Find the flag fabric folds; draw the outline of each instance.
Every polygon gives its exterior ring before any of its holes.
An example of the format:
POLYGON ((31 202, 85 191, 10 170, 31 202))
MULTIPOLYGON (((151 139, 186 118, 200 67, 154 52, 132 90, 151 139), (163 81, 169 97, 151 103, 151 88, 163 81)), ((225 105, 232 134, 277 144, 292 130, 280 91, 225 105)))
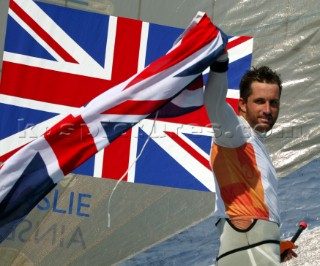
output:
MULTIPOLYGON (((172 43, 183 33, 182 29, 121 17, 117 17, 83 11, 30 0, 11 0, 9 8, 0 87, 0 162, 3 162, 24 145, 42 135, 61 119, 105 91, 126 80, 166 53, 172 47, 172 43)), ((120 179, 130 182, 170 187, 206 191, 215 191, 210 166, 208 162, 212 130, 204 107, 191 111, 203 103, 201 97, 197 102, 193 91, 203 92, 195 89, 203 85, 200 77, 190 85, 189 90, 185 90, 159 111, 157 122, 154 128, 152 119, 144 119, 127 131, 105 148, 97 153, 71 173, 102 178, 120 179), (190 112, 177 117, 169 117, 174 107, 175 113, 190 112), (141 153, 143 147, 143 152, 137 162, 137 155, 141 153), (148 145, 144 145, 148 138, 148 145)), ((238 85, 242 74, 250 68, 253 39, 247 36, 228 36, 229 68, 228 74, 229 86, 227 100, 236 111, 239 94, 238 85)), ((209 69, 203 72, 204 82, 209 69)))
POLYGON ((226 47, 227 38, 220 30, 215 27, 204 13, 199 12, 189 26, 177 40, 167 54, 152 63, 140 72, 125 81, 106 91, 92 100, 86 105, 69 114, 51 128, 42 136, 20 149, 1 165, 0 174, 0 240, 4 239, 19 222, 63 177, 116 139, 123 133, 141 120, 160 109, 165 110, 164 115, 174 115, 189 111, 201 105, 202 86, 199 86, 199 76, 219 55, 226 47), (194 99, 195 105, 190 101, 180 101, 184 97, 194 99))

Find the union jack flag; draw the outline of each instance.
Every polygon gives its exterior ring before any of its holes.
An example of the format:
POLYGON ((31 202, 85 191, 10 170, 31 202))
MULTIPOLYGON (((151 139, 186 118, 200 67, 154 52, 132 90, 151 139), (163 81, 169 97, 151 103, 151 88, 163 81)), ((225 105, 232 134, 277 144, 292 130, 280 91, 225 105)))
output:
MULTIPOLYGON (((23 146, 42 135, 47 140, 45 145, 60 147, 53 153, 65 163, 62 168, 60 163, 49 167, 43 154, 24 154, 31 158, 13 168, 20 175, 24 175, 33 170, 33 160, 42 161, 47 172, 37 174, 45 176, 50 175, 50 167, 62 170, 51 174, 52 179, 48 185, 39 177, 39 183, 45 184, 45 189, 39 185, 39 191, 48 191, 62 176, 70 171, 81 174, 119 179, 131 164, 132 166, 126 176, 126 181, 210 191, 214 191, 214 185, 208 159, 212 132, 204 108, 180 117, 158 121, 152 133, 153 138, 149 142, 137 163, 133 164, 144 143, 152 128, 153 121, 149 119, 144 120, 118 138, 114 137, 126 130, 145 116, 164 104, 164 100, 172 99, 180 90, 174 90, 174 95, 168 94, 163 98, 157 98, 156 104, 152 103, 152 108, 145 110, 138 110, 135 119, 113 121, 102 117, 121 112, 115 108, 108 112, 98 110, 100 127, 91 126, 81 115, 84 108, 100 106, 101 99, 93 101, 83 108, 81 107, 100 94, 111 97, 112 91, 131 87, 154 74, 159 65, 153 65, 152 72, 142 71, 142 75, 132 76, 169 51, 175 39, 181 34, 182 30, 129 19, 112 17, 55 6, 29 0, 12 0, 10 4, 1 85, 1 119, 0 144, 0 161, 4 161, 23 146), (90 146, 89 152, 84 156, 81 152, 82 146, 72 154, 79 156, 74 160, 63 150, 69 143, 57 141, 55 132, 64 132, 71 135, 75 132, 82 144, 90 146), (63 129, 57 126, 48 131, 50 127, 63 118, 63 129), (94 136, 90 143, 82 140, 90 135, 94 136), (106 146, 113 139, 113 143, 103 150, 102 147, 106 146), (114 135, 110 134, 110 128, 115 129, 114 135), (79 166, 75 171, 73 166, 79 166), (68 116, 72 112, 73 117, 68 116)), ((230 63, 229 79, 230 83, 230 102, 234 105, 238 96, 237 89, 239 77, 249 68, 251 60, 252 37, 231 37, 228 44, 230 63)), ((200 82, 193 73, 194 69, 187 66, 184 73, 180 64, 179 75, 192 77, 184 85, 191 83, 198 89, 200 82)), ((176 106, 188 109, 177 97, 171 102, 176 106)), ((130 100, 128 105, 120 107, 127 112, 131 110, 130 100)), ((188 99, 188 92, 178 95, 188 99)), ((45 148, 35 141, 38 150, 45 148)), ((219 53, 217 49, 211 56, 210 60, 219 53)), ((0 171, 5 172, 6 164, 0 171)), ((22 213, 26 207, 21 205, 22 213)), ((191 88, 190 92, 198 91, 191 88)), ((202 105, 200 101, 195 106, 202 105)))
MULTIPOLYGON (((1 85, 0 116, 2 126, 0 132, 0 161, 4 161, 19 148, 42 134, 62 117, 83 105, 107 89, 125 80, 167 52, 176 38, 182 33, 182 29, 172 28, 130 19, 112 17, 41 3, 29 1, 10 1, 1 85)), ((105 177, 119 179, 131 164, 132 166, 124 179, 132 182, 154 183, 158 180, 165 184, 164 177, 174 182, 178 176, 185 180, 196 178, 195 183, 199 185, 196 180, 203 176, 211 176, 211 172, 208 168, 207 159, 211 133, 207 127, 210 123, 203 108, 197 111, 175 119, 167 119, 157 123, 156 137, 148 145, 136 165, 132 164, 150 131, 151 120, 144 120, 74 171, 75 173, 98 177, 105 177), (147 157, 148 167, 144 164, 147 157), (149 153, 158 155, 149 157, 149 153), (164 162, 165 167, 159 163, 164 162), (195 166, 190 169, 190 164, 195 166), (196 169, 202 169, 201 173, 196 169)), ((251 65, 252 37, 230 37, 228 47, 230 60, 229 71, 229 87, 228 100, 235 107, 237 103, 239 78, 251 65)))

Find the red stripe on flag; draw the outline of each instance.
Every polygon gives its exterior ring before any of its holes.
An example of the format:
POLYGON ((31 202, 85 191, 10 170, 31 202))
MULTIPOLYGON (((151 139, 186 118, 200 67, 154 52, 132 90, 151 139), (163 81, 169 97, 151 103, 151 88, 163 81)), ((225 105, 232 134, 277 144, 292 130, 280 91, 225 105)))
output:
POLYGON ((118 18, 117 20, 116 35, 114 53, 113 67, 112 76, 112 80, 119 83, 127 79, 133 75, 137 73, 139 57, 140 45, 141 37, 142 21, 135 20, 126 18, 118 18))
MULTIPOLYGON (((159 118, 156 120, 162 121, 176 123, 184 124, 188 124, 196 126, 207 127, 211 127, 211 123, 206 110, 205 106, 202 107, 192 112, 176 117, 163 118, 159 118)), ((238 99, 228 98, 227 97, 227 101, 231 106, 238 115, 238 99)))
MULTIPOLYGON (((102 177, 114 179, 119 180, 122 176, 127 170, 129 166, 129 156, 128 151, 130 150, 131 134, 131 129, 124 133, 118 138, 113 141, 109 146, 105 148, 104 153, 103 168, 102 173, 102 177)), ((123 180, 126 181, 127 179, 127 174, 123 180)))
MULTIPOLYGON (((114 53, 112 76, 112 81, 116 84, 125 80, 137 73, 138 67, 142 25, 142 21, 133 20, 131 19, 118 17, 117 21, 116 38, 116 43, 114 53)), ((124 133, 118 138, 113 141, 109 146, 104 149, 103 167, 102 172, 102 177, 114 179, 120 179, 127 170, 128 169, 129 159, 128 151, 130 150, 130 141, 131 129, 124 133)), ((111 112, 113 113, 120 114, 126 112, 123 107, 128 109, 135 108, 137 113, 141 112, 144 113, 142 106, 135 106, 136 102, 134 103, 127 103, 122 106, 115 107, 111 112)), ((127 181, 127 176, 123 179, 127 181)), ((133 110, 131 114, 134 114, 133 110)))
POLYGON ((169 100, 162 100, 154 101, 150 100, 148 101, 128 100, 114 107, 109 109, 102 114, 120 114, 141 115, 147 115, 155 111, 156 110, 168 101, 169 100))
POLYGON ((86 104, 91 100, 116 84, 112 81, 60 72, 8 62, 3 62, 2 80, 0 85, 1 89, 1 93, 18 97, 57 104, 75 107, 80 107, 86 104))
POLYGON ((203 88, 203 78, 201 74, 200 76, 195 79, 192 83, 187 86, 187 90, 192 90, 190 91, 196 90, 200 88, 203 88))
POLYGON ((165 131, 166 134, 180 146, 184 149, 191 155, 196 159, 203 165, 210 170, 211 170, 211 167, 209 162, 209 158, 206 158, 204 157, 198 152, 193 148, 186 142, 175 133, 165 131))
POLYGON ((0 157, 0 162, 4 162, 8 159, 19 150, 26 145, 28 144, 25 144, 21 146, 13 150, 12 150, 9 152, 1 156, 0 157))
POLYGON ((14 2, 16 1, 11 1, 10 3, 10 7, 27 25, 35 32, 40 36, 42 40, 43 40, 58 54, 66 61, 72 63, 79 63, 63 48, 36 22, 21 8, 14 2))
POLYGON ((95 154, 97 151, 94 139, 90 133, 89 129, 84 121, 81 116, 74 117, 71 115, 69 115, 46 132, 44 135, 45 138, 50 145, 56 156, 59 163, 60 167, 64 174, 68 174, 69 173, 95 154))
POLYGON ((240 44, 245 42, 250 39, 252 39, 252 37, 248 36, 242 36, 238 38, 237 37, 234 41, 233 39, 232 41, 227 43, 227 49, 230 49, 240 44))
POLYGON ((212 24, 209 18, 205 15, 196 26, 189 30, 183 38, 182 43, 174 49, 165 55, 152 63, 131 81, 124 89, 126 89, 141 81, 150 77, 173 66, 177 64, 201 49, 202 48, 216 38, 219 33, 218 29, 212 24))

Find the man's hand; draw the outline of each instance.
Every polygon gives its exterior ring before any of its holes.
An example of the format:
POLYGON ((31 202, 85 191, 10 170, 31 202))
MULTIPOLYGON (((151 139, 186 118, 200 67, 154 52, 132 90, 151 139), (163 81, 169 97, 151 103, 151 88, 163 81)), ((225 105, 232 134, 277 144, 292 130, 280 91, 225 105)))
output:
POLYGON ((228 64, 229 60, 228 58, 228 54, 227 50, 224 50, 220 56, 218 57, 216 61, 211 64, 210 69, 214 72, 222 73, 227 71, 228 69, 228 64))
POLYGON ((280 246, 281 262, 285 262, 293 258, 299 256, 292 250, 294 249, 298 248, 297 247, 294 243, 288 240, 286 241, 282 241, 280 242, 280 246), (281 255, 285 253, 287 253, 286 254, 283 259, 283 255, 281 255))

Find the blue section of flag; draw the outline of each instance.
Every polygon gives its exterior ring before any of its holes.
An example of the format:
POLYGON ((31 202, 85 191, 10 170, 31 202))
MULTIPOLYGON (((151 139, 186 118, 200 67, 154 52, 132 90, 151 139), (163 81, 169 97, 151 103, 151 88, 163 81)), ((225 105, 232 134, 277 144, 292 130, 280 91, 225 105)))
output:
MULTIPOLYGON (((27 108, 19 107, 0 103, 1 123, 0 139, 3 139, 11 135, 21 131, 53 117, 57 115, 56 113, 51 113, 40 111, 35 110, 27 108)), ((23 132, 21 132, 21 138, 26 137, 31 138, 35 138, 39 136, 25 136, 23 132)))
POLYGON ((125 132, 135 124, 133 123, 115 122, 101 122, 101 124, 104 129, 110 143, 118 137, 123 133, 125 132))
MULTIPOLYGON (((209 191, 206 187, 201 184, 193 175, 186 171, 186 169, 176 162, 176 163, 173 162, 173 158, 165 151, 160 147, 151 139, 150 139, 136 165, 135 183, 140 183, 152 185, 172 187, 175 188, 188 189, 204 191, 209 191)), ((139 137, 137 149, 137 154, 139 154, 148 136, 140 129, 139 132, 139 137)))
POLYGON ((71 172, 74 174, 85 175, 89 176, 93 176, 94 172, 94 170, 95 156, 92 157, 78 167, 71 172))
POLYGON ((26 168, 20 177, 0 204, 0 243, 23 218, 55 185, 48 174, 45 163, 38 152, 26 168))
POLYGON ((176 75, 177 77, 181 77, 186 76, 193 75, 197 74, 198 71, 203 71, 207 69, 208 63, 209 65, 218 57, 219 53, 220 55, 225 48, 225 47, 221 46, 220 49, 215 50, 212 54, 209 55, 201 61, 200 59, 198 62, 198 63, 187 69, 181 72, 176 75))
POLYGON ((228 77, 228 83, 229 89, 235 89, 239 90, 239 83, 242 77, 245 73, 245 72, 249 70, 249 67, 246 67, 251 65, 252 58, 252 54, 251 54, 244 57, 229 64, 228 77))
POLYGON ((205 152, 209 155, 210 153, 212 142, 212 137, 203 135, 193 134, 187 134, 185 133, 183 134, 193 142, 205 152))
POLYGON ((8 16, 6 36, 4 50, 7 52, 26 55, 32 55, 33 57, 46 59, 51 60, 55 60, 32 36, 28 33, 10 16, 8 16))
POLYGON ((109 22, 109 16, 101 14, 94 13, 68 8, 63 8, 56 6, 44 3, 36 2, 46 13, 48 15, 74 40, 90 55, 103 67, 105 60, 105 54, 109 22))
POLYGON ((148 47, 146 55, 145 64, 146 66, 150 64, 152 62, 164 55, 172 48, 172 45, 177 38, 183 31, 183 29, 176 28, 159 25, 149 23, 149 32, 147 46, 148 47))

